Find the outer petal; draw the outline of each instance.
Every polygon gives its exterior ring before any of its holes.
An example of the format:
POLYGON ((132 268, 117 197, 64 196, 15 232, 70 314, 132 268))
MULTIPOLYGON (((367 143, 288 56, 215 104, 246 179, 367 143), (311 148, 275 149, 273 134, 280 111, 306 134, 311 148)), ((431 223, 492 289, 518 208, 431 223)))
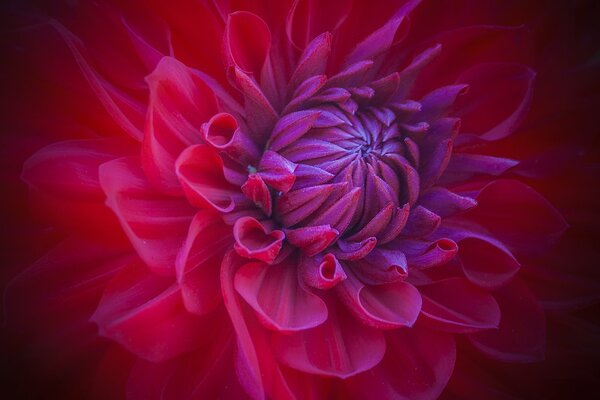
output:
POLYGON ((295 0, 291 8, 287 18, 286 29, 287 36, 291 43, 298 48, 304 49, 309 42, 317 36, 325 32, 331 32, 337 30, 349 15, 352 2, 347 0, 339 1, 340 0, 333 1, 329 0, 316 2, 315 0, 295 0))
POLYGON ((533 362, 543 360, 545 351, 546 322, 544 313, 531 292, 520 280, 514 280, 507 286, 494 293, 502 313, 502 317, 498 330, 492 330, 469 335, 470 342, 479 350, 490 357, 505 362, 533 362))
POLYGON ((469 237, 459 241, 459 256, 464 274, 473 283, 484 288, 497 288, 504 285, 513 278, 520 269, 520 265, 516 259, 502 246, 496 243, 475 237, 469 237))
POLYGON ((535 73, 527 67, 521 64, 499 63, 487 63, 475 66, 466 71, 458 78, 458 82, 468 84, 470 89, 465 95, 461 97, 457 106, 457 116, 461 117, 461 131, 465 133, 475 133, 482 139, 490 141, 502 139, 515 131, 528 110, 532 98, 535 73))
POLYGON ((158 277, 146 269, 139 259, 134 261, 109 283, 91 320, 99 325, 101 335, 113 339, 140 357, 155 362, 165 360, 193 349, 199 345, 198 337, 206 321, 190 314, 184 308, 179 290, 170 278, 158 277))
POLYGON ((164 192, 172 194, 182 193, 175 172, 175 161, 183 149, 191 144, 200 143, 201 137, 200 126, 218 111, 216 99, 212 91, 201 79, 182 63, 170 57, 164 57, 159 63, 156 68, 146 79, 150 89, 150 99, 144 136, 142 158, 144 169, 150 181, 164 192))
POLYGON ((348 314, 340 307, 335 307, 336 302, 331 302, 329 306, 330 310, 329 317, 325 323, 315 328, 286 335, 282 334, 273 334, 273 346, 275 354, 282 363, 292 368, 309 373, 342 378, 347 378, 372 368, 380 362, 385 352, 385 341, 382 332, 363 325, 348 314), (327 342, 323 338, 328 338, 327 342))
POLYGON ((327 308, 324 302, 316 295, 306 290, 298 279, 295 262, 290 262, 288 257, 284 262, 270 266, 266 263, 254 262, 247 264, 237 271, 234 281, 235 287, 238 292, 258 314, 262 322, 269 328, 281 331, 297 331, 312 328, 321 324, 327 319, 327 308))
POLYGON ((108 139, 84 140, 60 142, 43 148, 27 160, 23 168, 22 178, 30 186, 32 202, 36 212, 54 224, 108 240, 114 240, 119 233, 118 221, 104 203, 106 199, 99 182, 98 171, 102 163, 134 153, 136 146, 128 139, 108 139))
POLYGON ((462 333, 486 329, 497 328, 500 321, 500 310, 496 301, 488 292, 473 285, 463 278, 448 278, 418 288, 423 298, 423 307, 422 312, 428 325, 443 331, 462 333))
POLYGON ((375 398, 384 400, 401 399, 435 399, 439 396, 449 380, 453 370, 456 356, 455 342, 452 335, 444 333, 432 331, 417 325, 410 329, 403 329, 389 332, 387 336, 388 348, 384 359, 381 364, 371 370, 357 376, 348 381, 349 388, 356 399, 375 398))
POLYGON ((142 172, 138 157, 116 159, 100 166, 100 183, 107 197, 107 204, 114 211, 130 241, 140 256, 152 270, 160 274, 175 274, 175 258, 185 238, 194 211, 184 199, 162 195, 153 189, 142 172))
POLYGON ((353 273, 348 272, 348 278, 337 285, 336 291, 344 303, 361 322, 378 329, 394 329, 400 327, 412 326, 416 320, 421 310, 422 301, 418 290, 410 284, 405 282, 397 282, 374 286, 364 286, 353 273))
POLYGON ((235 65, 245 72, 250 73, 259 80, 261 71, 269 53, 271 44, 271 34, 267 25, 260 17, 250 12, 242 11, 232 13, 228 17, 225 30, 224 45, 226 61, 229 65, 235 65))
POLYGON ((186 240, 177 257, 176 263, 177 271, 177 279, 181 289, 184 305, 189 312, 201 315, 214 310, 222 301, 219 274, 221 262, 225 252, 233 242, 231 227, 223 223, 219 216, 208 211, 201 211, 196 214, 191 222, 186 240))
POLYGON ((551 204, 533 189, 523 183, 513 180, 496 180, 483 188, 476 197, 479 204, 476 208, 470 211, 468 215, 480 223, 510 248, 520 252, 533 252, 540 249, 553 242, 564 232, 567 227, 565 220, 551 204))

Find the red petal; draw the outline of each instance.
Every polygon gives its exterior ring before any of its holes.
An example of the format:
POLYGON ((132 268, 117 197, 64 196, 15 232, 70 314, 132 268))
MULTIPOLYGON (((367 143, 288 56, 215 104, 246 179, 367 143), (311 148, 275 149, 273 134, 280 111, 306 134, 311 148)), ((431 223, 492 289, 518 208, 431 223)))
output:
POLYGON ((358 398, 395 399, 434 399, 439 396, 449 380, 453 370, 456 357, 456 350, 453 335, 434 331, 417 326, 410 329, 401 329, 390 332, 387 337, 388 348, 383 362, 373 369, 357 376, 347 382, 351 390, 358 398))
POLYGON ((417 318, 421 309, 421 297, 418 290, 410 284, 405 282, 397 282, 374 286, 362 284, 352 272, 348 272, 348 278, 336 286, 336 291, 344 303, 356 317, 366 324, 378 329, 394 329, 400 327, 409 327, 413 325, 417 318))
POLYGON ((496 301, 488 292, 473 285, 463 278, 450 278, 435 282, 431 284, 419 287, 420 292, 423 297, 423 305, 422 312, 429 326, 444 331, 461 333, 472 332, 480 330, 497 328, 500 322, 500 310, 496 301))
POLYGON ((499 329, 476 333, 469 336, 470 342, 480 351, 494 359, 506 362, 533 362, 543 360, 545 351, 546 324, 544 312, 529 289, 519 280, 514 279, 510 284, 494 293, 502 314, 499 329))
POLYGON ((382 333, 378 330, 365 326, 343 311, 342 307, 333 307, 329 305, 329 317, 325 323, 315 328, 289 334, 273 334, 273 348, 276 355, 282 363, 292 368, 308 373, 341 378, 347 378, 372 368, 380 362, 385 352, 385 340, 382 333))
POLYGON ((271 216, 272 210, 272 199, 270 190, 259 174, 250 174, 247 180, 241 187, 242 192, 259 208, 264 212, 266 216, 271 216))
POLYGON ((217 307, 222 302, 219 277, 220 265, 225 252, 233 243, 232 231, 230 226, 224 224, 218 216, 208 211, 199 211, 191 222, 187 238, 177 257, 176 263, 177 271, 177 279, 179 283, 185 307, 189 312, 200 315, 208 313, 217 307))
POLYGON ((459 241, 459 256, 465 276, 473 283, 484 288, 497 288, 502 286, 512 279, 520 269, 520 265, 516 259, 506 250, 499 245, 476 237, 469 237, 459 241))
POLYGON ((469 84, 470 90, 456 103, 457 116, 461 118, 461 131, 467 133, 474 133, 483 139, 492 141, 501 139, 513 133, 516 129, 528 110, 533 93, 533 88, 535 73, 526 66, 519 64, 497 63, 486 63, 477 65, 467 70, 458 78, 458 82, 469 84))
POLYGON ((339 232, 327 225, 315 226, 303 227, 295 229, 288 229, 284 230, 287 241, 293 245, 302 249, 304 253, 309 256, 314 256, 327 248, 339 236, 339 232))
POLYGON ((338 29, 348 16, 351 8, 352 2, 348 0, 323 1, 307 0, 295 0, 288 14, 286 28, 287 37, 293 45, 300 49, 305 49, 308 43, 317 36, 325 32, 332 32, 338 29))
POLYGON ((200 126, 218 111, 215 97, 211 89, 196 75, 186 66, 173 58, 164 57, 159 63, 154 71, 146 78, 150 91, 150 98, 144 137, 142 157, 144 169, 152 183, 166 193, 175 194, 182 193, 175 172, 175 161, 181 152, 187 147, 201 141, 200 126))
POLYGON ((299 272, 299 276, 303 278, 305 284, 318 289, 329 289, 333 287, 343 280, 347 278, 347 276, 342 266, 333 254, 329 253, 321 257, 320 255, 308 256, 302 255, 298 266, 299 272))
POLYGON ((542 249, 557 240, 567 227, 565 220, 551 204, 533 189, 523 183, 513 180, 496 180, 483 188, 476 197, 479 204, 476 208, 470 211, 468 215, 480 223, 510 248, 520 252, 530 252, 542 249))
POLYGON ((99 183, 98 172, 100 165, 106 162, 136 152, 136 145, 128 140, 114 138, 60 142, 46 147, 29 158, 23 167, 22 178, 30 187, 33 206, 36 212, 56 225, 65 226, 69 229, 106 240, 113 241, 121 230, 113 213, 105 206, 105 196, 99 183))
POLYGON ((172 197, 156 192, 150 185, 141 169, 138 158, 131 157, 119 159, 103 164, 100 169, 100 183, 107 197, 107 204, 116 214, 124 231, 139 255, 154 272, 161 274, 175 274, 175 258, 185 238, 191 220, 195 212, 183 198, 172 197))
POLYGON ((264 263, 254 262, 246 264, 237 271, 234 282, 237 291, 259 315, 260 319, 268 328, 280 331, 297 331, 312 328, 321 324, 327 319, 327 308, 324 302, 316 295, 304 289, 298 279, 295 264, 288 261, 290 256, 282 264, 270 265, 264 263))
POLYGON ((208 207, 220 212, 225 213, 233 211, 236 205, 234 200, 238 200, 243 196, 240 192, 238 187, 229 183, 224 176, 222 160, 214 149, 207 145, 195 145, 184 150, 176 161, 176 172, 183 188, 186 196, 192 205, 200 208, 204 208, 208 207))
POLYGON ((158 277, 147 270, 141 261, 136 260, 123 270, 110 282, 105 291, 96 311, 91 319, 99 325, 101 335, 116 341, 139 357, 155 362, 165 360, 194 349, 199 343, 198 338, 205 326, 206 321, 187 312, 182 303, 181 294, 171 278, 158 277))
POLYGON ((268 233, 262 223, 251 217, 242 217, 236 221, 233 230, 234 237, 236 242, 234 247, 236 251, 240 256, 259 260, 269 264, 275 260, 281 249, 285 235, 282 231, 276 230, 268 233))
POLYGON ((269 29, 265 22, 258 16, 250 12, 243 11, 239 11, 229 14, 227 21, 224 40, 226 61, 228 65, 234 65, 258 79, 260 78, 261 71, 269 53, 271 45, 271 34, 269 29))

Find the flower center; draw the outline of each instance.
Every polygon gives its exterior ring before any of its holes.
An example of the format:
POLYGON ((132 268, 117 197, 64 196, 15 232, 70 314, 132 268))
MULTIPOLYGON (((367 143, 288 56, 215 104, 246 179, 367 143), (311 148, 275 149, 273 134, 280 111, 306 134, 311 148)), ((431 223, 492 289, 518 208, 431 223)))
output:
MULTIPOLYGON (((407 174, 415 163, 416 154, 406 130, 395 114, 383 116, 377 109, 367 108, 351 113, 332 107, 326 112, 327 116, 335 116, 338 122, 322 126, 317 123, 299 138, 277 149, 278 154, 297 165, 296 174, 298 178, 291 191, 275 197, 274 217, 286 228, 293 228, 326 224, 336 227, 342 237, 349 237, 364 229, 378 214, 391 212, 409 201, 409 193, 415 189, 407 186, 415 183, 409 182, 407 174)), ((381 217, 384 224, 390 219, 381 217)))

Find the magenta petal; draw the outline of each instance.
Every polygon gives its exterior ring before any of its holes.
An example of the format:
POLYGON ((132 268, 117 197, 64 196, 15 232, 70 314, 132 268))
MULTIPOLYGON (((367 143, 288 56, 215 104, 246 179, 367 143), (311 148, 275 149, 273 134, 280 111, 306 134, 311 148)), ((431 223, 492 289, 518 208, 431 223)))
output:
POLYGON ((288 242, 293 245, 302 249, 305 254, 309 256, 313 256, 324 250, 339 236, 339 232, 327 225, 322 225, 318 226, 303 227, 295 229, 290 229, 284 230, 288 242))
POLYGON ((454 339, 451 334, 434 331, 418 326, 408 329, 400 329, 387 333, 387 340, 388 348, 384 360, 375 368, 357 376, 348 381, 349 388, 359 398, 373 398, 385 400, 400 399, 435 399, 441 394, 452 374, 456 357, 456 351, 454 339))
POLYGON ((272 210, 272 199, 270 191, 266 184, 259 174, 250 174, 247 180, 241 187, 242 192, 258 207, 264 212, 266 216, 271 216, 272 210))
POLYGON ((302 255, 298 266, 299 276, 303 278, 304 282, 309 286, 319 289, 329 289, 333 287, 343 280, 347 278, 347 276, 343 268, 337 259, 333 254, 329 253, 322 256, 310 256, 302 255))
POLYGON ((460 333, 474 332, 480 330, 497 328, 500 322, 500 309, 494 297, 487 291, 473 285, 463 278, 449 278, 419 287, 423 300, 422 312, 428 325, 436 329, 449 332, 460 333))
POLYGON ((137 148, 132 140, 117 138, 106 138, 104 139, 80 140, 60 142, 43 148, 28 159, 23 167, 21 178, 29 185, 31 202, 36 215, 59 226, 64 226, 77 232, 83 232, 87 235, 97 235, 103 238, 112 235, 120 230, 118 222, 111 211, 105 206, 105 196, 99 182, 98 172, 101 164, 125 156, 135 154, 137 148))
POLYGON ((532 188, 516 180, 496 180, 483 188, 476 197, 479 205, 467 214, 489 230, 500 240, 510 248, 516 251, 529 253, 541 250, 558 239, 566 229, 567 225, 563 217, 551 204, 532 188))
POLYGON ((316 75, 321 75, 325 73, 331 47, 332 37, 331 33, 325 32, 312 40, 304 50, 290 80, 291 87, 295 88, 308 79, 316 75))
POLYGON ((286 32, 288 40, 296 47, 301 50, 305 49, 308 45, 316 36, 326 32, 333 32, 337 30, 346 19, 350 13, 352 5, 352 1, 346 0, 331 1, 303 0, 294 0, 288 14, 286 22, 286 32))
POLYGON ((478 65, 466 71, 459 77, 458 81, 470 85, 470 92, 465 95, 457 111, 462 120, 462 132, 479 134, 482 139, 492 141, 501 139, 511 134, 516 129, 528 110, 533 93, 533 88, 535 73, 525 65, 506 63, 487 63, 478 65))
POLYGON ((200 129, 201 125, 217 112, 217 106, 216 99, 211 89, 196 75, 192 73, 190 69, 175 59, 165 56, 159 63, 154 71, 146 78, 150 91, 150 99, 143 143, 142 160, 144 169, 150 181, 164 192, 171 194, 179 194, 181 190, 175 172, 175 161, 183 149, 192 144, 199 143, 202 139, 200 129))
POLYGON ((411 254, 407 255, 408 264, 412 268, 421 269, 425 269, 445 264, 455 257, 458 251, 458 245, 450 239, 443 238, 437 240, 433 243, 423 252, 419 254, 411 254))
POLYGON ((409 327, 413 325, 421 310, 421 297, 418 290, 410 284, 405 282, 397 282, 374 286, 362 284, 353 273, 348 273, 348 278, 336 286, 336 292, 342 301, 359 320, 369 326, 379 329, 394 329, 400 327, 409 327))
POLYGON ((139 158, 130 157, 118 159, 104 164, 99 168, 100 183, 107 197, 107 204, 116 214, 124 231, 139 255, 154 272, 161 274, 175 274, 175 258, 187 234, 188 228, 194 214, 194 209, 182 198, 167 196, 155 191, 148 182, 140 167, 139 158))
POLYGON ((227 64, 236 66, 248 73, 251 73, 256 79, 260 78, 261 71, 269 53, 271 45, 271 33, 266 23, 258 16, 252 13, 244 11, 238 11, 229 15, 225 29, 224 46, 224 50, 227 64))
POLYGON ((288 192, 294 184, 296 178, 294 174, 297 165, 276 153, 268 150, 263 153, 263 155, 258 166, 259 175, 268 185, 281 192, 284 193, 288 192))
POLYGON ((237 291, 257 313, 264 325, 268 328, 280 331, 298 331, 312 328, 321 324, 326 320, 328 314, 326 305, 320 297, 303 288, 299 281, 295 266, 289 262, 289 258, 281 264, 272 265, 256 262, 249 263, 240 268, 235 275, 234 283, 237 291))
POLYGON ((198 336, 204 327, 204 320, 187 312, 182 303, 181 294, 171 278, 158 277, 150 272, 139 260, 125 268, 109 283, 91 320, 98 324, 101 335, 116 341, 141 358, 156 362, 165 360, 194 349, 198 344, 198 336))
POLYGON ((477 205, 477 201, 470 197, 462 196, 452 192, 445 188, 439 187, 435 187, 424 192, 419 198, 418 203, 441 217, 446 217, 472 208, 477 205))
POLYGON ((459 241, 459 256, 465 276, 473 283, 484 288, 496 288, 504 285, 514 277, 520 268, 520 264, 509 252, 498 245, 476 237, 469 237, 459 241))
POLYGON ((225 113, 220 113, 213 116, 203 127, 203 136, 204 140, 217 150, 225 153, 233 160, 244 166, 256 164, 260 157, 260 152, 254 143, 240 128, 237 121, 232 115, 225 113))
POLYGON ((385 340, 382 332, 364 325, 359 322, 333 302, 329 306, 329 317, 326 322, 315 328, 289 334, 273 334, 273 345, 274 353, 281 363, 297 370, 318 375, 342 378, 347 378, 372 368, 380 362, 385 352, 385 340), (328 338, 327 342, 324 338, 328 338))
POLYGON ((236 205, 235 200, 242 196, 238 187, 229 183, 224 176, 223 162, 215 150, 207 145, 196 145, 188 148, 177 158, 176 167, 177 175, 185 192, 186 196, 191 204, 200 208, 205 208, 209 207, 223 213, 230 212, 234 209, 236 205))
POLYGON ((275 260, 281 249, 285 235, 282 231, 276 230, 268 233, 262 223, 251 217, 242 217, 236 221, 233 230, 235 241, 235 249, 238 254, 243 257, 256 259, 269 264, 275 260))
POLYGON ((177 257, 176 263, 177 271, 177 278, 181 291, 184 304, 188 311, 195 314, 202 315, 212 311, 222 302, 219 277, 220 266, 223 255, 233 242, 231 227, 224 224, 218 216, 208 211, 199 211, 191 222, 187 238, 177 257))
POLYGON ((408 219, 404 228, 401 232, 403 236, 420 237, 426 236, 435 231, 441 222, 441 218, 436 214, 422 206, 419 205, 410 212, 408 219))
POLYGON ((469 335, 470 342, 480 351, 494 359, 506 362, 534 362, 543 360, 545 351, 546 324, 544 312, 529 289, 519 280, 515 279, 506 286, 494 293, 496 299, 499 305, 502 316, 500 322, 499 329, 476 333, 469 335))

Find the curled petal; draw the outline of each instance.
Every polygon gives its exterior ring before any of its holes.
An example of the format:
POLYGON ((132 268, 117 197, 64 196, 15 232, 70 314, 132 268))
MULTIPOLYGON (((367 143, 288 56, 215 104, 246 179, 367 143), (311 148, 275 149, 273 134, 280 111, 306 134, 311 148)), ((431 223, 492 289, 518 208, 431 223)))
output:
POLYGON ((401 251, 382 248, 376 248, 364 258, 347 262, 352 268, 361 281, 371 285, 376 285, 401 281, 406 280, 408 273, 408 266, 405 254, 401 251))
POLYGON ((332 249, 334 253, 339 259, 344 260, 354 260, 361 259, 368 255, 375 247, 377 243, 377 239, 373 237, 370 237, 359 242, 354 242, 348 241, 341 239, 337 242, 337 248, 332 249))
POLYGON ((348 273, 348 278, 336 286, 336 292, 342 301, 361 322, 378 329, 394 329, 400 327, 412 326, 416 320, 421 309, 421 297, 418 290, 410 284, 405 282, 396 282, 373 286, 365 285, 352 273, 348 273))
POLYGON ((211 118, 203 127, 203 139, 213 147, 219 151, 226 153, 232 160, 239 162, 244 165, 249 165, 256 164, 260 157, 260 152, 254 143, 245 133, 241 131, 236 119, 230 114, 224 113, 218 113, 211 118))
POLYGON ((439 239, 432 243, 427 250, 420 254, 412 255, 407 255, 408 264, 412 268, 425 269, 445 264, 455 257, 458 251, 458 245, 450 239, 445 238, 443 239, 439 239))
POLYGON ((314 256, 327 248, 339 236, 339 232, 334 229, 329 225, 321 225, 319 226, 311 226, 284 230, 288 242, 295 246, 300 248, 308 256, 314 256))
POLYGON ((142 150, 142 161, 144 169, 150 181, 164 192, 171 194, 179 194, 181 190, 175 171, 175 161, 181 152, 188 146, 201 141, 200 126, 217 112, 217 106, 216 99, 211 89, 196 75, 187 67, 180 62, 170 57, 164 57, 159 63, 154 71, 146 78, 150 91, 150 97, 142 150))
POLYGON ((289 258, 281 264, 272 265, 256 262, 249 263, 240 268, 235 275, 234 284, 237 291, 257 313, 265 326, 271 329, 288 332, 309 329, 322 324, 327 318, 327 307, 320 297, 303 288, 299 281, 295 266, 290 263, 289 258))
POLYGON ((347 278, 347 276, 343 268, 337 259, 333 254, 329 253, 321 257, 319 256, 305 256, 303 255, 298 266, 299 270, 299 274, 307 285, 321 290, 329 289, 335 286, 340 282, 347 278))
POLYGON ((253 201, 256 206, 263 210, 266 216, 271 216, 272 210, 272 199, 270 191, 263 179, 257 174, 250 174, 247 180, 241 187, 242 192, 251 200, 253 201))
POLYGON ((447 332, 464 333, 497 328, 500 322, 500 309, 495 299, 489 292, 473 285, 463 278, 449 278, 419 287, 423 300, 422 312, 426 319, 428 326, 447 332))
POLYGON ((260 222, 253 218, 249 217, 244 217, 237 220, 233 229, 233 234, 236 242, 234 247, 236 251, 240 256, 259 260, 269 264, 275 260, 281 249, 285 235, 282 231, 276 230, 268 233, 266 229, 260 222))
POLYGON ((347 378, 372 368, 380 362, 385 352, 385 340, 382 332, 362 324, 342 309, 339 305, 335 308, 336 302, 328 304, 329 310, 329 318, 322 324, 315 328, 289 334, 274 334, 273 339, 273 346, 275 354, 281 363, 296 370, 319 375, 342 378, 347 378), (324 337, 330 339, 325 341, 324 337))
POLYGON ((223 170, 223 162, 214 149, 207 145, 196 145, 188 148, 177 158, 176 167, 177 175, 185 192, 186 196, 192 205, 201 208, 209 207, 223 213, 231 212, 236 206, 235 200, 240 198, 241 194, 238 187, 229 183, 225 178, 223 170))

